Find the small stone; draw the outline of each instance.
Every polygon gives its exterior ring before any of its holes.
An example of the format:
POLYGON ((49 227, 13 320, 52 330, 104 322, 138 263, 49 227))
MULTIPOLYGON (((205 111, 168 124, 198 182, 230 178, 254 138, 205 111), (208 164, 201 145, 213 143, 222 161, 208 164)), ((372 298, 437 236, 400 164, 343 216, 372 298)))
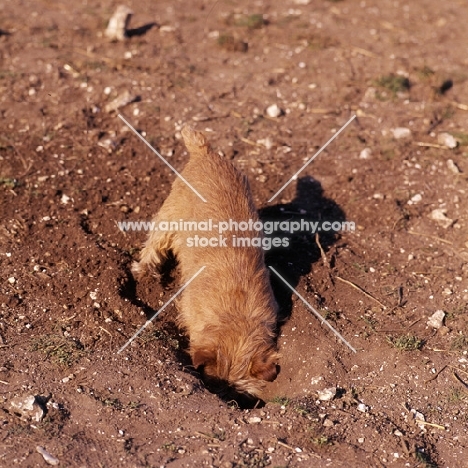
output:
POLYGON ((441 310, 438 310, 428 319, 427 324, 431 327, 435 329, 438 329, 442 327, 445 316, 445 312, 441 310))
POLYGON ((459 174, 462 172, 452 159, 448 159, 447 162, 447 166, 450 171, 454 174, 459 174))
POLYGON ((323 426, 326 427, 333 427, 334 425, 333 421, 329 419, 325 419, 323 423, 323 426))
POLYGON ((367 413, 369 409, 369 407, 368 406, 362 403, 361 403, 357 405, 357 410, 363 413, 367 413))
POLYGON ((439 144, 451 149, 456 148, 458 143, 457 142, 455 138, 450 134, 445 132, 439 134, 437 140, 439 144))
POLYGON ((118 109, 127 105, 135 101, 136 97, 133 95, 127 90, 126 90, 118 96, 104 107, 104 111, 108 113, 118 110, 118 109))
POLYGON ((70 202, 70 197, 65 194, 62 194, 61 200, 60 200, 62 204, 68 204, 69 200, 70 202))
POLYGON ((319 400, 324 401, 329 401, 333 399, 336 395, 337 391, 337 387, 330 387, 322 390, 318 390, 317 392, 319 400))
POLYGON ((452 225, 454 221, 446 216, 447 209, 435 209, 429 214, 429 218, 435 221, 441 226, 445 229, 446 229, 452 225))
POLYGON ((264 146, 267 150, 270 150, 273 146, 273 140, 269 137, 266 138, 257 140, 257 144, 264 146))
POLYGON ((104 88, 104 94, 107 95, 111 94, 112 90, 113 89, 109 86, 108 86, 104 88))
POLYGON ((397 430, 394 431, 394 435, 398 437, 403 437, 403 433, 397 429, 397 430))
POLYGON ((37 445, 36 450, 36 451, 42 455, 47 464, 54 466, 56 466, 59 464, 59 460, 51 455, 49 452, 42 447, 37 445))
POLYGON ((45 412, 41 404, 35 396, 31 395, 26 397, 16 397, 11 400, 10 405, 13 409, 21 415, 22 419, 27 421, 31 420, 35 422, 40 422, 44 418, 45 412))
POLYGON ((262 421, 260 417, 251 417, 248 419, 248 423, 251 424, 257 424, 261 422, 262 421))
POLYGON ((43 152, 44 148, 42 145, 36 147, 36 152, 41 153, 39 152, 43 152))
POLYGON ((393 128, 392 132, 395 139, 402 139, 411 137, 412 133, 410 129, 408 128, 402 127, 398 127, 394 129, 393 128))
POLYGON ((16 283, 16 278, 14 277, 9 277, 8 280, 9 283, 13 285, 16 283))
POLYGON ((267 115, 272 118, 276 118, 280 116, 283 113, 279 106, 276 104, 272 104, 274 105, 270 105, 266 110, 267 115))
POLYGON ((372 150, 369 148, 364 148, 360 153, 359 158, 362 159, 369 159, 371 158, 372 150))
POLYGON ((123 41, 127 36, 127 31, 133 12, 129 7, 123 5, 119 5, 110 20, 108 24, 107 28, 105 32, 105 36, 114 41, 114 40, 123 41))
POLYGON ((366 438, 361 437, 363 438, 358 438, 358 443, 362 443, 360 444, 364 443, 365 439, 366 438))
POLYGON ((301 449, 298 447, 297 447, 294 449, 296 453, 302 453, 302 449, 301 449))
POLYGON ((419 203, 422 199, 422 195, 420 194, 416 194, 406 203, 409 205, 411 205, 419 203))

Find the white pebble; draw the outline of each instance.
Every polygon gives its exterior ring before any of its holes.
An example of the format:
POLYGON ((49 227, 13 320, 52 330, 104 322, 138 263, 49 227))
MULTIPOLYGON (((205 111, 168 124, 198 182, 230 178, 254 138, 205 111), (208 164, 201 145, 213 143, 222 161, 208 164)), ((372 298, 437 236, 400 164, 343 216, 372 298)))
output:
POLYGON ((448 159, 447 162, 447 166, 450 171, 454 174, 460 174, 461 172, 461 171, 454 161, 452 159, 448 159))
POLYGON ((421 194, 416 194, 406 203, 410 205, 411 205, 419 203, 422 199, 422 198, 421 194))
POLYGON ((359 158, 362 159, 370 159, 372 152, 373 151, 369 148, 364 148, 360 153, 359 158))
POLYGON ((43 152, 44 148, 42 145, 36 147, 36 152, 43 152))
POLYGON ((66 204, 70 201, 70 197, 65 194, 62 194, 61 200, 60 200, 62 204, 66 204))
POLYGON ((248 423, 251 424, 257 424, 261 422, 261 418, 259 417, 251 417, 248 419, 248 423))
POLYGON ((412 133, 410 129, 408 128, 402 127, 398 127, 394 129, 393 128, 392 132, 395 139, 401 139, 411 137, 412 133))
POLYGON ((104 93, 105 95, 109 95, 112 91, 112 88, 108 86, 104 88, 104 93))
POLYGON ((280 116, 282 113, 282 111, 277 104, 273 104, 268 107, 266 111, 268 116, 272 118, 276 118, 280 116))
POLYGON ((362 403, 360 403, 359 405, 358 403, 357 410, 364 413, 368 412, 369 408, 369 407, 362 403))
POLYGON ((15 277, 9 277, 8 280, 9 283, 12 284, 12 285, 16 283, 16 281, 15 277))
POLYGON ((439 134, 437 140, 439 144, 451 149, 456 148, 458 143, 457 142, 455 138, 450 134, 445 132, 439 134))
POLYGON ((323 401, 327 401, 332 400, 335 396, 337 392, 337 388, 335 387, 330 387, 325 389, 317 391, 318 396, 319 400, 323 401))

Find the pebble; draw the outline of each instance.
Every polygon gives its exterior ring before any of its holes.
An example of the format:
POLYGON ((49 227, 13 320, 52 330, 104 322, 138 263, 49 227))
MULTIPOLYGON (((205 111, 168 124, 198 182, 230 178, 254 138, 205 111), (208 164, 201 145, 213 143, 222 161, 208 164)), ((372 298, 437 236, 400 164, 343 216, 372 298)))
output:
POLYGON ((461 171, 454 161, 452 159, 448 159, 447 162, 447 166, 450 171, 454 174, 460 174, 461 172, 461 171))
POLYGON ((280 116, 283 113, 279 106, 276 104, 272 104, 274 105, 270 105, 266 110, 267 115, 272 118, 276 118, 280 116))
POLYGON ((364 148, 360 153, 359 158, 362 159, 369 159, 371 158, 372 150, 369 148, 364 148))
POLYGON ((394 129, 393 128, 392 132, 395 139, 402 139, 406 138, 411 137, 412 133, 410 129, 408 128, 402 127, 398 127, 394 129))
POLYGON ((9 283, 13 285, 16 283, 16 278, 14 277, 9 277, 8 280, 9 283))
POLYGON ((118 109, 127 105, 130 103, 135 101, 136 97, 136 96, 132 95, 128 90, 126 90, 118 96, 104 107, 104 111, 108 113, 118 110, 118 109))
POLYGON ((369 409, 369 407, 368 406, 362 403, 361 403, 357 405, 357 410, 363 413, 367 413, 369 409))
POLYGON ((416 194, 406 203, 409 205, 411 205, 419 203, 422 199, 422 198, 421 194, 416 194))
POLYGON ((325 419, 323 423, 323 426, 326 427, 333 427, 334 425, 333 421, 329 419, 325 419))
POLYGON ((31 395, 26 397, 22 396, 13 398, 10 402, 10 406, 14 408, 16 412, 20 413, 24 420, 30 420, 37 422, 41 422, 45 414, 45 412, 40 403, 34 395, 31 395))
POLYGON ((105 31, 105 36, 114 41, 114 40, 123 41, 127 36, 127 31, 133 12, 130 8, 124 5, 119 5, 111 18, 105 31))
POLYGON ((438 329, 442 327, 445 316, 445 312, 441 310, 438 310, 428 319, 427 324, 431 327, 435 329, 438 329))
POLYGON ((70 201, 70 197, 65 194, 62 194, 61 200, 60 200, 62 204, 66 204, 70 201))
POLYGON ((458 144, 456 140, 451 134, 445 132, 439 134, 437 140, 439 144, 451 149, 456 148, 458 144))
POLYGON ((337 391, 337 387, 330 387, 322 390, 318 390, 317 392, 319 400, 324 401, 329 401, 333 399, 336 395, 337 391))
POLYGON ((49 452, 42 447, 37 445, 36 450, 36 451, 42 455, 44 459, 49 465, 56 466, 59 464, 59 460, 51 455, 49 452))
POLYGON ((248 419, 248 423, 251 424, 257 424, 261 422, 262 421, 260 417, 251 417, 248 419))
POLYGON ((453 220, 447 217, 446 214, 447 210, 445 209, 435 209, 429 214, 429 218, 435 221, 446 230, 449 227, 453 224, 453 220))
POLYGON ((270 150, 273 146, 273 140, 269 137, 266 138, 257 140, 257 144, 264 146, 267 150, 270 150))

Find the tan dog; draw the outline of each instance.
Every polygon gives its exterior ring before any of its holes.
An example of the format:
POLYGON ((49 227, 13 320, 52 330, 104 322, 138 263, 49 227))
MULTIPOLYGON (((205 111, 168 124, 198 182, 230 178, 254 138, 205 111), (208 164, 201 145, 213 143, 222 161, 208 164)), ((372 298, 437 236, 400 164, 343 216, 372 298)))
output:
MULTIPOLYGON (((254 230, 240 232, 235 230, 224 232, 226 246, 208 247, 189 246, 195 236, 219 238, 218 232, 194 231, 153 231, 149 236, 141 253, 140 261, 133 264, 132 270, 138 279, 150 269, 161 269, 170 251, 174 254, 178 262, 184 284, 192 278, 202 266, 206 267, 185 290, 178 305, 180 311, 179 325, 187 331, 190 339, 190 353, 194 367, 202 367, 208 384, 215 385, 221 394, 226 388, 245 395, 258 397, 266 382, 276 379, 278 355, 275 342, 275 330, 277 322, 277 305, 271 289, 262 247, 233 247, 234 236, 259 240, 262 234, 254 230)), ((186 126, 181 132, 191 158, 181 174, 206 200, 205 204, 179 177, 175 181, 170 194, 154 219, 155 223, 163 221, 207 221, 211 219, 214 225, 219 222, 259 220, 252 198, 247 179, 237 171, 231 163, 214 152, 203 135, 186 126)))

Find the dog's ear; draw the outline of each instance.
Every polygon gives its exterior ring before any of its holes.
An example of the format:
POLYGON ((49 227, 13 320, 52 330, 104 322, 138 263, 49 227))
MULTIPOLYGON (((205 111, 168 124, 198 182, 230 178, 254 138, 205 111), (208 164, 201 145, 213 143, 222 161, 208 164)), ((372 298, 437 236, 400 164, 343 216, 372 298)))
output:
POLYGON ((274 351, 270 350, 269 352, 256 354, 253 358, 251 363, 250 370, 250 374, 257 379, 271 382, 274 381, 277 376, 277 362, 280 355, 274 351))
POLYGON ((217 354, 214 349, 204 348, 196 348, 191 351, 192 358, 192 362, 195 368, 202 366, 207 366, 215 364, 216 360, 217 354))

